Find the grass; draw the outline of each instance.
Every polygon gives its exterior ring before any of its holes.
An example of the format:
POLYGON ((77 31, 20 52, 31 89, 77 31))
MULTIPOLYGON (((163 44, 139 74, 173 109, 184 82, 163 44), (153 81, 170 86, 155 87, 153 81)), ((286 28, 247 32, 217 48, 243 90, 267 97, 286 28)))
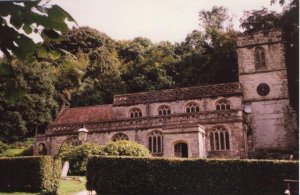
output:
POLYGON ((12 149, 8 149, 1 155, 6 156, 7 156, 11 157, 20 155, 24 150, 27 150, 23 148, 10 148, 12 149))
MULTIPOLYGON (((61 182, 60 186, 58 190, 58 195, 73 195, 77 192, 78 192, 82 191, 86 189, 85 187, 86 179, 85 177, 81 177, 75 176, 73 177, 69 177, 66 179, 62 179, 61 182)), ((40 195, 40 193, 32 193, 18 192, 6 193, 0 192, 0 195, 40 195)))
POLYGON ((61 195, 71 195, 81 191, 85 190, 86 178, 84 177, 68 177, 71 179, 65 179, 61 180, 61 182, 60 186, 58 190, 58 194, 61 195))

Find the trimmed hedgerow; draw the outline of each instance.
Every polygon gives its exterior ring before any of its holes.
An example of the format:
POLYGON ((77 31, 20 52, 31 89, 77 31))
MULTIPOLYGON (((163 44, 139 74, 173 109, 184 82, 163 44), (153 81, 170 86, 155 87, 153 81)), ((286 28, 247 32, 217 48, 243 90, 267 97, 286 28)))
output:
POLYGON ((0 192, 33 192, 56 193, 59 186, 60 179, 61 165, 61 160, 56 160, 49 156, 41 156, 39 157, 26 157, 4 158, 0 158, 0 167, 1 171, 0 176, 0 192))
POLYGON ((286 186, 284 184, 283 179, 298 179, 298 161, 282 161, 260 160, 219 160, 197 159, 188 159, 184 160, 178 159, 152 158, 116 157, 104 157, 96 156, 89 159, 87 167, 87 189, 92 190, 96 190, 97 194, 104 193, 149 194, 155 194, 159 193, 166 194, 228 194, 232 195, 237 194, 270 194, 274 195, 283 193, 286 186))

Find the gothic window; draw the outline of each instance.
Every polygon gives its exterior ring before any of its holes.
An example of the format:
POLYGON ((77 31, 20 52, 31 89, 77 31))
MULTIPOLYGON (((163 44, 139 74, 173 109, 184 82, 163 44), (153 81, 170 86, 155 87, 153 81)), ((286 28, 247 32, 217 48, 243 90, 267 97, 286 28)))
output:
POLYGON ((163 136, 161 132, 157 131, 153 131, 153 132, 149 134, 148 139, 148 147, 150 152, 155 155, 159 155, 163 153, 163 136))
POLYGON ((171 110, 169 106, 163 105, 159 107, 158 112, 159 115, 170 115, 171 114, 171 110))
POLYGON ((230 108, 230 102, 228 100, 224 99, 220 100, 216 103, 216 110, 229 110, 230 108))
POLYGON ((197 103, 192 102, 192 103, 187 104, 186 109, 186 113, 197 112, 199 112, 200 111, 199 106, 197 103))
POLYGON ((265 54, 265 50, 261 47, 257 47, 255 50, 255 65, 256 69, 265 68, 266 66, 265 54))
POLYGON ((141 109, 137 108, 134 108, 129 111, 130 118, 138 118, 142 117, 142 113, 141 109))
POLYGON ((128 140, 129 140, 128 136, 126 134, 122 133, 118 133, 114 135, 112 139, 113 141, 128 140))
POLYGON ((211 151, 221 151, 230 150, 230 139, 228 130, 227 130, 223 127, 216 127, 209 133, 210 141, 210 147, 211 151))

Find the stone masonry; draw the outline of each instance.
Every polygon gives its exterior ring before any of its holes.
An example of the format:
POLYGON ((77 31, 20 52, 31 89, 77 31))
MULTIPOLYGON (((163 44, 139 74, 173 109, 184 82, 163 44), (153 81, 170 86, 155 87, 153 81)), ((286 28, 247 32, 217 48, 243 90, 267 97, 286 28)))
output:
POLYGON ((287 84, 287 76, 284 55, 284 48, 281 37, 281 32, 275 30, 265 34, 260 32, 250 35, 245 35, 237 37, 237 49, 239 68, 239 83, 231 83, 183 88, 119 95, 115 95, 113 104, 78 108, 68 108, 62 111, 54 122, 48 126, 45 134, 36 136, 36 142, 35 153, 38 154, 42 147, 47 154, 55 155, 63 143, 77 144, 76 139, 77 130, 83 126, 89 131, 86 142, 104 145, 112 141, 125 139, 135 141, 147 147, 154 156, 202 158, 246 158, 250 155, 262 149, 292 150, 296 145, 296 122, 294 113, 289 104, 289 98, 287 84))

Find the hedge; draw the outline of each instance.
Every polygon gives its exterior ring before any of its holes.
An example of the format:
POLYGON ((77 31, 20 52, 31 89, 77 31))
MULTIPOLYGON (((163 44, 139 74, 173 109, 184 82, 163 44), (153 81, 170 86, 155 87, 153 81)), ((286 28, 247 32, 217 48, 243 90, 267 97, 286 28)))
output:
POLYGON ((33 192, 56 193, 59 186, 61 167, 61 160, 55 160, 49 156, 41 156, 37 157, 26 157, 4 158, 0 158, 0 192, 33 192))
POLYGON ((298 179, 298 161, 286 161, 254 160, 219 160, 197 159, 188 159, 184 160, 178 159, 154 158, 114 157, 107 157, 95 156, 88 160, 87 171, 87 189, 92 190, 96 190, 97 194, 104 193, 148 194, 228 194, 232 195, 237 194, 258 194, 262 195, 267 194, 283 194, 285 188, 284 179, 298 179))

